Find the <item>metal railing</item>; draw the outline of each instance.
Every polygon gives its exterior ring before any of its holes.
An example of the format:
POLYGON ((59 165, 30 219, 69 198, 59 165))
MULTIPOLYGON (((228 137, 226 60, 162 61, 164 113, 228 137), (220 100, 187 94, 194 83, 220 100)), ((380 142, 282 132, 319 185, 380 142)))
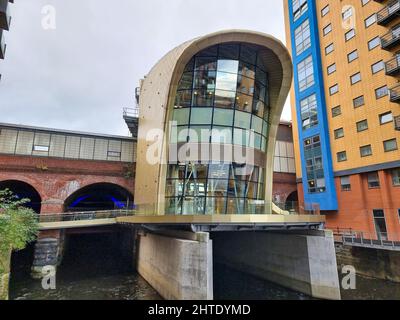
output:
POLYGON ((365 232, 360 231, 356 231, 350 228, 349 229, 343 228, 337 228, 331 229, 334 234, 335 241, 341 242, 345 245, 364 247, 374 248, 378 248, 394 250, 400 250, 400 241, 390 240, 396 238, 388 233, 383 233, 373 234, 365 232))
POLYGON ((398 14, 400 10, 400 0, 395 0, 390 2, 390 3, 377 13, 377 20, 378 24, 384 24, 388 22, 398 15, 398 14))
POLYGON ((42 214, 38 216, 39 222, 42 223, 62 222, 81 221, 89 220, 110 219, 114 219, 118 217, 122 217, 131 216, 136 214, 136 210, 108 210, 104 211, 94 211, 76 212, 57 214, 42 214))
POLYGON ((123 116, 126 117, 139 118, 139 108, 124 108, 123 111, 123 116))
POLYGON ((398 84, 397 84, 393 87, 389 89, 389 94, 391 103, 392 102, 396 102, 400 100, 400 83, 398 84))
POLYGON ((385 63, 385 70, 387 75, 393 74, 399 71, 400 69, 400 54, 396 54, 395 57, 394 57, 385 63))
POLYGON ((397 30, 392 30, 381 37, 381 45, 383 49, 389 48, 396 44, 396 42, 400 40, 400 32, 396 29, 397 30))

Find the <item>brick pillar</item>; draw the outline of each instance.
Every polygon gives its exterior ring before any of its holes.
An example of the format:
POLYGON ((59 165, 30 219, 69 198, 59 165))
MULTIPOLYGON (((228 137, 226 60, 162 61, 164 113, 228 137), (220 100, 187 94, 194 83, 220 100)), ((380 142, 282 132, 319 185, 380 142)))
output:
POLYGON ((48 199, 50 200, 46 200, 42 201, 41 206, 41 214, 52 214, 63 213, 64 209, 64 202, 61 200, 56 200, 48 199))

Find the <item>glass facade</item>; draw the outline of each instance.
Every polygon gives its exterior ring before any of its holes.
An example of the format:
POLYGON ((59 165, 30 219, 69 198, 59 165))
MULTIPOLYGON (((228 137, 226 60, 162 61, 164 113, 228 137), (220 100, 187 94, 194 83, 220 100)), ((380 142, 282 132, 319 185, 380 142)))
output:
POLYGON ((235 214, 254 213, 255 205, 260 204, 264 198, 264 170, 258 167, 242 164, 217 163, 201 164, 188 163, 186 164, 170 164, 168 168, 166 194, 166 208, 167 214, 199 215, 204 214, 235 214))
MULTIPOLYGON (((177 88, 172 118, 173 124, 177 130, 171 130, 170 143, 214 143, 243 146, 266 152, 269 130, 269 99, 268 76, 260 51, 264 49, 255 45, 240 43, 227 43, 209 47, 196 54, 186 66, 177 88)), ((199 159, 198 163, 188 162, 168 165, 166 193, 166 214, 235 214, 254 213, 253 205, 261 204, 265 198, 264 186, 265 172, 262 168, 245 164, 204 162, 199 159)))
POLYGON ((315 135, 314 137, 304 140, 304 150, 306 162, 307 175, 308 185, 308 193, 322 193, 326 191, 326 182, 323 167, 322 153, 320 137, 315 135))
POLYGON ((259 54, 260 48, 252 45, 234 43, 212 46, 195 55, 187 65, 178 86, 174 107, 173 118, 178 129, 173 131, 177 136, 171 136, 171 142, 202 142, 206 143, 213 142, 220 142, 256 148, 265 152, 267 147, 269 111, 269 101, 268 78, 265 67, 259 54), (218 132, 224 140, 220 137, 215 141, 213 132, 218 132))

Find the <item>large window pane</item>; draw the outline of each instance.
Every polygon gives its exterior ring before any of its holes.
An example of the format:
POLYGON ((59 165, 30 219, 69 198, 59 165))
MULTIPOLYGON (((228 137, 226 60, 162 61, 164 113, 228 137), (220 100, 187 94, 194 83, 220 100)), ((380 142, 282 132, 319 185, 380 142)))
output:
POLYGON ((195 63, 195 71, 201 71, 206 72, 210 70, 216 70, 217 68, 217 59, 215 58, 196 58, 195 63))
POLYGON ((191 112, 191 116, 190 123, 193 124, 210 124, 212 121, 212 115, 213 109, 211 108, 192 108, 191 112))
POLYGON ((228 91, 216 90, 215 95, 215 105, 216 107, 227 108, 234 108, 235 104, 235 102, 236 92, 228 91))
POLYGON ((239 61, 235 60, 227 60, 222 59, 218 60, 218 72, 231 73, 235 74, 237 75, 239 68, 239 61))
POLYGON ((178 91, 176 96, 175 103, 175 108, 177 108, 190 107, 191 105, 192 91, 188 90, 183 90, 185 91, 178 91))
POLYGON ((236 107, 238 110, 245 111, 249 113, 251 112, 253 103, 253 97, 249 95, 238 93, 236 99, 236 107))
POLYGON ((224 127, 218 127, 214 126, 211 133, 211 142, 213 143, 228 144, 232 144, 232 128, 224 127))
POLYGON ((207 91, 213 91, 215 90, 216 78, 216 72, 214 71, 196 71, 194 75, 194 88, 197 89, 201 89, 207 91))
POLYGON ((217 74, 216 89, 219 90, 223 90, 232 91, 236 92, 237 88, 238 75, 237 74, 222 72, 218 72, 217 74))
POLYGON ((203 90, 195 90, 193 93, 193 101, 192 106, 195 107, 212 106, 214 102, 214 96, 213 91, 203 90))
POLYGON ((216 108, 214 110, 214 122, 213 120, 214 125, 228 126, 232 126, 233 124, 234 111, 233 110, 229 110, 216 108))
POLYGON ((190 108, 185 108, 181 109, 175 109, 174 112, 173 117, 173 121, 177 121, 177 125, 186 125, 190 122, 189 121, 190 108))
POLYGON ((235 127, 238 127, 246 129, 250 129, 251 114, 249 113, 244 112, 236 111, 235 116, 235 127))

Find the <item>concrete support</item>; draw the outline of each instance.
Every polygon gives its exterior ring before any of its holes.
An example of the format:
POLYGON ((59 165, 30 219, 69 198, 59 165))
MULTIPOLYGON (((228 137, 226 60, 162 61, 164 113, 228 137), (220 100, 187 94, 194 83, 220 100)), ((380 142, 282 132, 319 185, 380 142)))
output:
POLYGON ((189 240, 176 237, 141 232, 138 237, 137 269, 140 275, 164 298, 168 300, 213 300, 213 287, 212 242, 207 233, 201 233, 191 234, 196 236, 196 240, 189 240))
POLYGON ((308 234, 260 232, 214 233, 212 237, 214 244, 214 254, 216 262, 221 263, 238 270, 304 293, 317 298, 328 299, 340 299, 340 291, 333 236, 330 232, 320 231, 308 234))
POLYGON ((32 264, 31 272, 32 278, 39 279, 43 277, 42 269, 46 266, 51 266, 57 269, 57 268, 61 263, 64 251, 64 238, 65 240, 64 232, 60 230, 49 231, 41 232, 36 243, 35 248, 33 266, 32 264))

